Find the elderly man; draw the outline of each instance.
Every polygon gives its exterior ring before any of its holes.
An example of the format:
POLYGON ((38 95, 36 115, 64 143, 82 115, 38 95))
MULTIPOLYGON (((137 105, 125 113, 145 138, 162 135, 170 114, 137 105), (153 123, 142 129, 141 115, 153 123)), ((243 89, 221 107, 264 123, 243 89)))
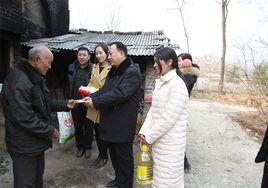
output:
POLYGON ((60 100, 50 99, 48 95, 48 90, 45 84, 45 79, 44 77, 50 68, 53 61, 53 54, 46 46, 37 46, 29 50, 28 55, 29 57, 28 61, 21 61, 16 69, 7 76, 4 82, 1 95, 3 104, 3 109, 5 120, 6 141, 7 149, 11 156, 13 164, 14 183, 14 187, 22 188, 25 187, 43 187, 44 159, 44 151, 52 146, 52 137, 58 138, 59 132, 52 125, 50 114, 51 111, 58 111, 67 110, 75 106, 75 100, 60 100))
POLYGON ((108 60, 111 64, 112 67, 106 79, 104 86, 97 92, 92 94, 90 99, 84 104, 88 107, 93 107, 100 110, 100 127, 99 129, 100 139, 108 143, 109 150, 112 163, 115 173, 115 179, 107 184, 107 187, 128 188, 133 187, 134 161, 133 163, 133 143, 137 118, 139 103, 141 80, 141 74, 139 69, 127 55, 127 49, 125 45, 119 42, 115 42, 110 44, 108 60))

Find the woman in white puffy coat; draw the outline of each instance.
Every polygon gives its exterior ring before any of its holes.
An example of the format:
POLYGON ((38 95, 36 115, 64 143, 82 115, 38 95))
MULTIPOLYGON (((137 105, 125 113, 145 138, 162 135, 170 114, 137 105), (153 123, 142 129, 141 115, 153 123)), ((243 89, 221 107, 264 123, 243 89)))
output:
POLYGON ((184 82, 180 76, 181 74, 178 68, 178 60, 175 51, 168 47, 155 51, 154 58, 155 63, 154 66, 155 70, 161 77, 156 80, 155 88, 153 94, 151 107, 139 134, 143 143, 152 145, 152 153, 154 162, 153 173, 153 181, 152 186, 156 188, 184 188, 184 158, 186 142, 186 126, 188 118, 188 102, 189 98, 186 86, 184 82))

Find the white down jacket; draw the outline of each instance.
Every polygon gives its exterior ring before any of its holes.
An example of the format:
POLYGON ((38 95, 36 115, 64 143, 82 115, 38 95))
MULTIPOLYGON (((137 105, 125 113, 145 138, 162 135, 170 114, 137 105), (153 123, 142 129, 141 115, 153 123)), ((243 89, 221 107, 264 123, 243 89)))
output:
POLYGON ((144 123, 139 133, 144 135, 147 142, 152 145, 152 153, 154 162, 153 175, 153 182, 152 186, 156 188, 184 188, 184 158, 186 142, 186 126, 188 119, 188 101, 189 101, 187 89, 183 80, 177 75, 175 69, 160 78, 156 80, 155 88, 153 93, 152 104, 144 123))

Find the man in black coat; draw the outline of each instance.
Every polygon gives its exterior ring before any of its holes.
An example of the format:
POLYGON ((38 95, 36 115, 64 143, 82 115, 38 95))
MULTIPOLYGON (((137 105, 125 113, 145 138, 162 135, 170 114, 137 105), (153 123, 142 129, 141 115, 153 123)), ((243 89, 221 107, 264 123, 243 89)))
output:
POLYGON ((51 66, 53 59, 53 55, 49 49, 44 46, 37 46, 29 50, 29 60, 20 62, 15 70, 8 75, 3 84, 1 96, 3 104, 3 109, 5 120, 5 136, 7 149, 11 156, 13 164, 14 183, 14 187, 22 188, 25 187, 43 187, 44 159, 44 151, 52 146, 52 137, 57 138, 59 137, 59 133, 52 125, 50 114, 51 111, 60 111, 67 110, 75 106, 75 100, 60 100, 50 99, 48 95, 48 90, 45 84, 45 79, 44 77, 51 66))
POLYGON ((132 60, 127 55, 127 49, 125 45, 119 42, 110 43, 108 59, 112 67, 106 79, 105 86, 97 92, 91 95, 89 100, 85 104, 86 106, 100 109, 100 138, 108 143, 110 155, 113 167, 115 171, 115 179, 107 184, 107 187, 129 188, 133 187, 134 166, 133 155, 133 142, 135 134, 135 130, 139 105, 139 101, 141 82, 141 75, 139 67, 133 64, 132 60))
MULTIPOLYGON (((68 72, 68 90, 69 98, 78 99, 82 99, 83 97, 79 92, 79 86, 87 86, 89 82, 91 76, 92 68, 92 64, 90 61, 90 54, 88 49, 84 47, 79 47, 77 54, 77 59, 73 63, 69 65, 68 72)), ((72 115, 74 123, 75 129, 75 134, 76 144, 77 148, 76 157, 81 157, 85 154, 85 158, 91 158, 91 153, 93 138, 93 122, 86 118, 87 108, 83 104, 79 104, 76 108, 72 110, 72 115)))
POLYGON ((267 188, 268 186, 268 129, 267 127, 266 131, 261 147, 255 159, 255 161, 256 163, 265 162, 264 167, 263 176, 262 181, 261 188, 267 188))

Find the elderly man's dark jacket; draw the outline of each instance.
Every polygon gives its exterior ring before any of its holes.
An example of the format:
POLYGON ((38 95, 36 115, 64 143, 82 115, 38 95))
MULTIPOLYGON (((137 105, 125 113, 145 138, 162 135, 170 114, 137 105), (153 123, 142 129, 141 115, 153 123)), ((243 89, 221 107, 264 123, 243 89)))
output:
POLYGON ((67 100, 58 101, 54 99, 50 99, 48 95, 48 90, 46 86, 44 77, 31 65, 26 61, 21 61, 16 69, 8 75, 3 84, 1 96, 2 97, 3 109, 5 119, 6 141, 8 152, 12 154, 21 154, 31 156, 39 155, 46 150, 52 145, 52 136, 55 130, 51 123, 50 111, 54 111, 67 110, 67 100))
POLYGON ((127 58, 121 63, 116 70, 113 66, 109 72, 104 85, 102 89, 95 93, 91 95, 94 107, 100 110, 100 139, 110 142, 115 143, 125 143, 130 142, 134 140, 137 117, 139 105, 140 89, 142 80, 140 70, 137 64, 134 65, 131 59, 127 58))

